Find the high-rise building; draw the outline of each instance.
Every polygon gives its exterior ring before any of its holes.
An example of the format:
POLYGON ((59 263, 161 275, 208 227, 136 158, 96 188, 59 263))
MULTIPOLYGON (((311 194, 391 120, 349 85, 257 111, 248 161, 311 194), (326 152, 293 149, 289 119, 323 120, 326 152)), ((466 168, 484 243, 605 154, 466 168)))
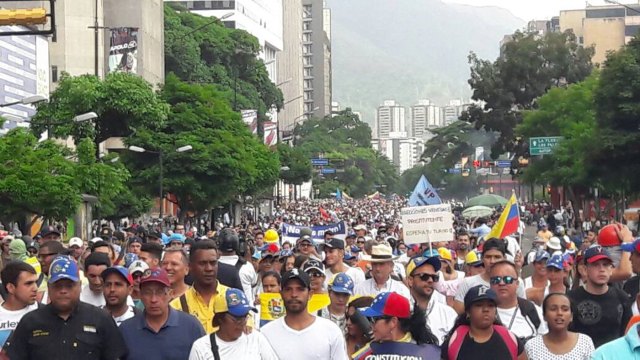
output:
POLYGON ((301 20, 302 22, 302 3, 298 0, 283 0, 283 49, 276 54, 277 62, 277 83, 283 94, 284 100, 284 106, 278 114, 278 125, 281 136, 286 133, 287 137, 294 128, 296 122, 304 121, 303 76, 302 33, 301 20))
POLYGON ((417 165, 424 151, 424 139, 413 137, 404 137, 400 138, 376 139, 372 140, 372 147, 388 158, 395 166, 399 174, 417 165))
POLYGON ((405 107, 397 103, 393 100, 385 100, 382 105, 378 107, 377 114, 377 122, 378 138, 382 139, 391 137, 396 133, 405 133, 399 136, 406 136, 405 107))
POLYGON ((302 0, 303 9, 302 22, 303 77, 304 99, 304 113, 318 117, 323 117, 331 114, 332 88, 331 41, 331 14, 324 0, 302 0))
POLYGON ((640 5, 620 5, 612 4, 601 6, 588 6, 584 9, 560 11, 559 24, 560 31, 572 30, 578 39, 579 43, 584 46, 595 46, 595 52, 592 62, 602 64, 606 58, 607 52, 618 50, 633 38, 637 34, 640 29, 640 5))
POLYGON ((430 100, 419 100, 417 104, 412 106, 410 115, 411 119, 411 130, 410 135, 414 137, 423 137, 427 129, 427 118, 428 108, 430 104, 430 100))

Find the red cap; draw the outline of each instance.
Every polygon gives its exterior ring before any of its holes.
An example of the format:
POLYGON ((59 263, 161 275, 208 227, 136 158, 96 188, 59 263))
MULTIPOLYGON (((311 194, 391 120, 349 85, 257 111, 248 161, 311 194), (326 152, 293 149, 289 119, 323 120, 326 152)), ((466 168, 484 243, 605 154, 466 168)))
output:
POLYGON ((158 267, 154 267, 146 270, 141 278, 140 285, 153 282, 159 283, 167 287, 171 286, 168 276, 167 272, 163 269, 158 267))
POLYGON ((621 244, 621 242, 616 231, 617 224, 610 224, 603 227, 598 234, 597 241, 600 246, 608 247, 613 246, 617 246, 621 244))

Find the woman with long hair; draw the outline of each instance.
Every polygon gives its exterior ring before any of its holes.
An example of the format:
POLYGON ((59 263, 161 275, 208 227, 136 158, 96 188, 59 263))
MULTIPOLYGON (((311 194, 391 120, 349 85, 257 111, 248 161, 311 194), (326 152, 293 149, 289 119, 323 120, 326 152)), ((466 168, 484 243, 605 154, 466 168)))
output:
POLYGON ((374 300, 372 297, 364 296, 355 299, 348 304, 347 311, 347 331, 345 337, 348 354, 353 354, 359 350, 372 340, 372 328, 366 317, 362 315, 358 309, 369 307, 374 300))
POLYGON ((591 355, 594 351, 594 344, 590 337, 584 334, 571 332, 568 329, 573 317, 569 298, 563 293, 551 293, 545 297, 542 305, 544 318, 548 325, 549 330, 547 334, 534 337, 525 344, 525 350, 529 360, 586 360, 591 358, 591 355))
POLYGON ((377 295, 370 307, 361 311, 362 315, 368 317, 372 325, 373 340, 366 346, 352 355, 353 359, 359 360, 367 358, 372 355, 397 354, 389 345, 400 345, 405 349, 409 349, 414 356, 421 356, 425 359, 432 359, 439 358, 440 354, 437 338, 430 330, 426 323, 426 314, 423 309, 417 307, 411 312, 409 300, 400 294, 393 292, 384 292, 377 295))
POLYGON ((496 301, 497 297, 496 292, 482 284, 469 289, 464 299, 465 310, 456 320, 453 327, 443 342, 441 356, 445 360, 457 360, 478 359, 480 354, 482 359, 509 359, 513 360, 524 359, 523 344, 507 328, 502 325, 497 317, 496 301))

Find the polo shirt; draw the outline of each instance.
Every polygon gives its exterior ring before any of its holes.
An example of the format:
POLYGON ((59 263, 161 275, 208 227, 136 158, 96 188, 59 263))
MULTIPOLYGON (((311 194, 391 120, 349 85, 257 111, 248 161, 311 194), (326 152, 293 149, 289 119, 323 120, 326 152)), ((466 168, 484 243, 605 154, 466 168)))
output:
POLYGON ((157 360, 184 359, 188 359, 192 344, 199 338, 206 334, 197 319, 186 313, 169 308, 169 315, 166 322, 157 333, 148 326, 144 314, 140 314, 130 319, 126 320, 120 325, 119 329, 129 350, 126 360, 147 360, 152 359, 157 360))
POLYGON ((592 360, 636 359, 640 358, 640 344, 639 325, 635 323, 627 332, 625 336, 612 341, 600 346, 592 355, 592 360))
MULTIPOLYGON (((227 286, 223 285, 218 281, 215 295, 211 297, 207 304, 202 297, 192 285, 184 294, 188 308, 188 313, 192 315, 199 320, 202 326, 208 334, 212 333, 215 329, 212 322, 215 312, 215 302, 219 300, 224 302, 227 286)), ((173 299, 170 303, 171 307, 177 310, 186 311, 182 307, 180 300, 180 297, 173 299)))
POLYGON ((110 360, 125 357, 127 350, 123 338, 111 316, 99 308, 80 302, 66 320, 60 318, 51 304, 42 307, 26 314, 22 319, 11 337, 5 345, 5 349, 10 359, 15 360, 29 359, 68 360, 78 359, 87 360, 110 360))

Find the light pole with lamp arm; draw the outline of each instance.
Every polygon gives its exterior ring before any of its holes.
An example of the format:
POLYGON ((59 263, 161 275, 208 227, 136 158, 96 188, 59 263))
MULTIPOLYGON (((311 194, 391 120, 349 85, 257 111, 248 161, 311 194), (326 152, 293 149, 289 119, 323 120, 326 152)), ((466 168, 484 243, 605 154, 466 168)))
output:
MULTIPOLYGON (((159 217, 162 223, 164 214, 163 212, 164 192, 163 182, 164 178, 163 159, 164 155, 163 151, 156 151, 148 150, 144 148, 136 146, 129 146, 128 150, 140 153, 149 153, 158 155, 159 159, 159 196, 159 217)), ((190 145, 185 145, 174 150, 179 153, 189 151, 194 148, 190 145)))
POLYGON ((3 107, 7 107, 17 105, 25 105, 34 104, 40 102, 45 101, 47 98, 41 95, 34 95, 32 96, 28 96, 16 101, 2 104, 0 104, 0 108, 3 107))

